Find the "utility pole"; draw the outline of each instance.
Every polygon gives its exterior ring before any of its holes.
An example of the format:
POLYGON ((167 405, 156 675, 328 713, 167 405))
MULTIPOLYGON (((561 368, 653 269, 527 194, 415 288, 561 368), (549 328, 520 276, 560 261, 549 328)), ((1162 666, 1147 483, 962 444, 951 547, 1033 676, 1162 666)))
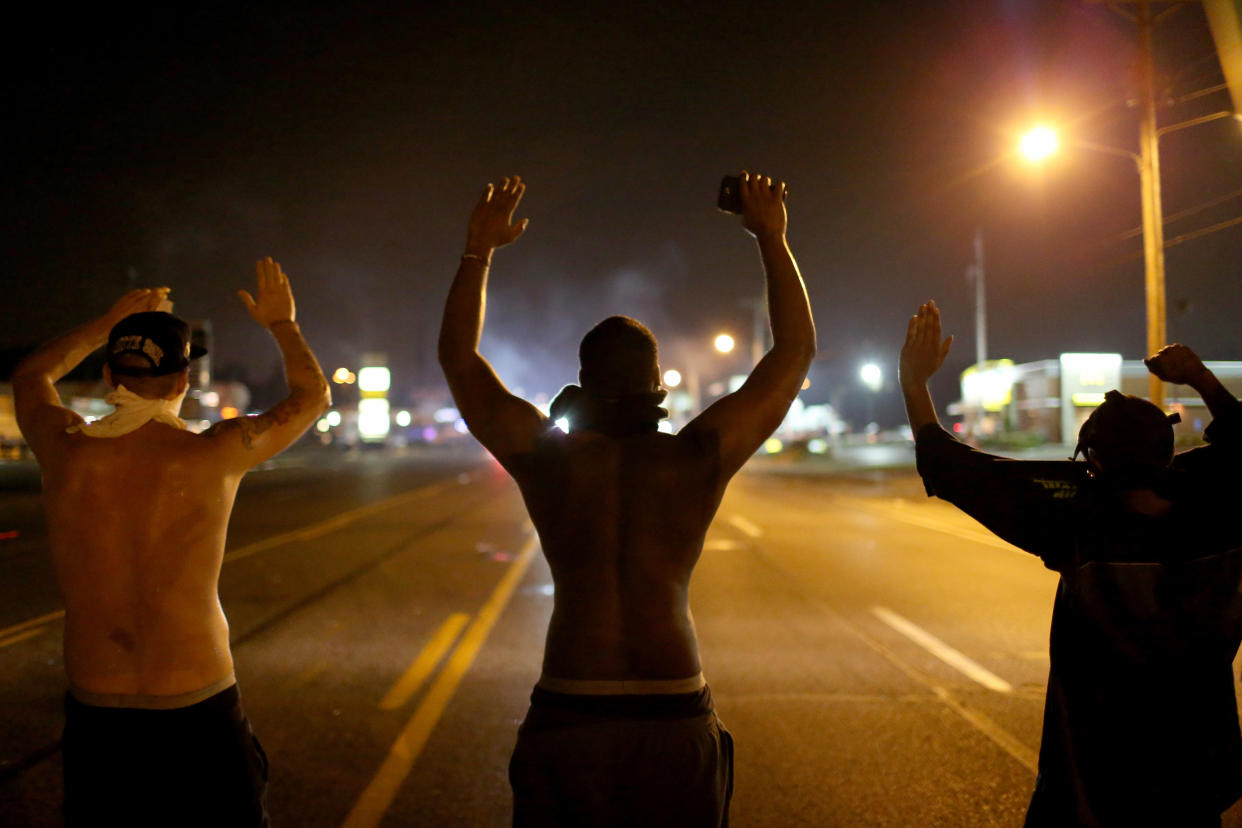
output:
MULTIPOLYGON (((1165 266, 1158 141, 1163 134, 1235 115, 1232 110, 1222 111, 1159 127, 1157 118, 1153 48, 1153 29, 1165 18, 1188 4, 1189 0, 1086 0, 1092 3, 1102 3, 1137 25, 1139 36, 1138 84, 1140 117, 1139 154, 1087 142, 1078 142, 1082 147, 1130 158, 1136 163, 1140 179, 1145 270, 1145 285, 1148 353, 1154 353, 1167 343, 1165 266), (1151 7, 1157 3, 1168 7, 1156 14, 1151 7), (1135 6, 1135 14, 1124 11, 1121 6, 1135 6)), ((1228 77, 1239 77, 1238 44, 1240 40, 1237 23, 1240 14, 1228 8, 1228 0, 1209 3, 1209 14, 1227 78, 1226 85, 1203 91, 1195 95, 1230 88, 1228 77)), ((1149 375, 1149 398, 1163 409, 1165 401, 1164 383, 1149 375)))
POLYGON ((975 340, 976 366, 981 368, 987 357, 986 295, 985 290, 985 279, 982 230, 976 230, 974 237, 974 263, 967 267, 967 277, 974 280, 975 292, 975 340))
MULTIPOLYGON (((1144 247, 1147 332, 1147 354, 1154 354, 1167 343, 1166 328, 1166 302, 1164 246, 1158 146, 1158 130, 1155 97, 1155 74, 1152 41, 1155 22, 1150 2, 1138 2, 1136 21, 1139 31, 1139 88, 1141 112, 1139 167, 1144 247)), ((1155 374, 1149 374, 1149 399, 1163 410, 1165 401, 1164 384, 1155 374)))

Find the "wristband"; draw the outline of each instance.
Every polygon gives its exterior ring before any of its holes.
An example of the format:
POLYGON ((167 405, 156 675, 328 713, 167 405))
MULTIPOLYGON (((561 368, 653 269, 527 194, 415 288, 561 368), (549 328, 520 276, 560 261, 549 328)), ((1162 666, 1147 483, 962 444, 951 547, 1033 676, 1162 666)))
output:
POLYGON ((485 266, 490 266, 490 257, 472 253, 464 253, 461 257, 462 260, 475 260, 480 262, 485 266))

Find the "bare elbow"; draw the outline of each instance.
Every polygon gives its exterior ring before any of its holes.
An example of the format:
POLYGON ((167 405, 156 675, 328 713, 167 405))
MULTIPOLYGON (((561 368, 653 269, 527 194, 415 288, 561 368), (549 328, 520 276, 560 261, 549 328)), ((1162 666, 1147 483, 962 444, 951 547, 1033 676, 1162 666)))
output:
POLYGON ((817 343, 814 329, 811 329, 807 334, 794 337, 783 338, 774 342, 772 350, 781 352, 789 362, 801 365, 805 368, 811 364, 817 352, 817 343))
POLYGON ((813 360, 817 352, 817 333, 812 323, 809 329, 803 336, 799 337, 799 354, 804 357, 808 364, 813 360))
POLYGON ((450 368, 455 363, 455 358, 452 350, 442 338, 439 343, 437 356, 439 365, 446 370, 450 368))
POLYGON ((326 379, 321 376, 316 383, 291 387, 290 401, 296 401, 299 407, 305 409, 308 404, 316 417, 329 409, 332 404, 332 397, 330 387, 326 379))
POLYGON ((478 352, 472 347, 463 347, 456 343, 442 337, 439 344, 438 353, 438 362, 445 375, 450 376, 466 371, 472 360, 478 356, 478 352))
POLYGON ((452 337, 442 332, 438 342, 438 348, 437 355, 440 366, 447 371, 462 364, 467 350, 462 348, 459 343, 455 342, 452 337))
POLYGON ((40 373, 32 363, 32 358, 29 356, 20 361, 13 370, 10 376, 11 383, 15 385, 26 382, 40 375, 40 373))

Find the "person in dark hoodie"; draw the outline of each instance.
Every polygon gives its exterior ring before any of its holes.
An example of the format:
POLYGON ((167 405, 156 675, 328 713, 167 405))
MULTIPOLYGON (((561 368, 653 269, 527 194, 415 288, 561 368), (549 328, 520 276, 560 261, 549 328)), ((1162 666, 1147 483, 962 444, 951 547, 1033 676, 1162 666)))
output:
POLYGON ((900 363, 901 384, 916 444, 918 469, 928 493, 953 503, 1003 539, 1037 556, 1061 576, 1052 612, 1049 673, 1037 781, 1025 821, 1026 826, 1219 826, 1222 813, 1242 795, 1242 745, 1231 666, 1242 636, 1242 523, 1234 512, 1242 447, 1239 404, 1189 348, 1171 344, 1146 361, 1150 371, 1164 381, 1188 385, 1200 393, 1214 418, 1205 435, 1210 444, 1174 455, 1173 418, 1145 399, 1110 391, 1081 428, 1072 462, 1018 461, 984 453, 959 442, 941 428, 926 383, 945 360, 953 338, 941 339, 940 311, 929 301, 910 320, 900 363))
POLYGON ((515 825, 638 825, 715 826, 727 824, 732 782, 732 740, 717 718, 703 674, 688 599, 689 580, 727 482, 781 422, 801 386, 815 350, 815 332, 803 282, 785 240, 784 185, 742 173, 742 225, 756 238, 766 273, 773 345, 740 389, 714 403, 675 435, 657 431, 664 412, 656 341, 648 329, 630 317, 610 316, 586 334, 581 343, 579 385, 566 387, 552 404, 552 419, 508 391, 479 351, 488 269, 494 249, 518 239, 527 224, 511 219, 526 187, 516 175, 486 189, 469 219, 466 248, 447 300, 439 343, 439 358, 458 408, 473 434, 517 481, 554 578, 555 596, 542 668, 510 765, 515 825), (569 420, 568 434, 552 425, 559 416, 569 420))

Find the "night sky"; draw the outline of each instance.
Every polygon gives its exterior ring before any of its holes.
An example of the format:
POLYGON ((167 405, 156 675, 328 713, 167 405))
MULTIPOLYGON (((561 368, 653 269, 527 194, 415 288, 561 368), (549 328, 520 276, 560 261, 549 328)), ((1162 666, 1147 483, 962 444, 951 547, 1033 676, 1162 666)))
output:
MULTIPOLYGON (((485 349, 507 383, 533 397, 574 379, 580 334, 605 315, 623 312, 646 321, 660 338, 666 368, 697 359, 705 377, 739 368, 706 353, 711 334, 729 328, 745 342, 763 277, 752 240, 713 204, 720 175, 746 167, 789 181, 790 242, 808 284, 821 340, 808 401, 860 406, 857 366, 878 359, 891 381, 879 416, 895 424, 901 411, 892 379, 906 317, 926 298, 937 298, 958 341, 937 391, 942 404, 956 398, 957 373, 974 360, 972 290, 964 276, 976 227, 986 237, 990 356, 1027 361, 1070 351, 1119 351, 1129 360, 1145 355, 1141 239, 1121 236, 1139 225, 1138 177, 1130 161, 1069 148, 1038 173, 1012 158, 1015 136, 1038 117, 1069 125, 1080 139, 1137 150, 1137 112, 1132 107, 1136 28, 1103 5, 1073 1, 947 0, 940 2, 571 4, 461 3, 348 4, 310 11, 299 4, 73 13, 49 3, 9 29, 4 58, 4 296, 0 348, 30 347, 100 312, 131 284, 171 286, 179 315, 213 321, 215 370, 261 384, 277 370, 277 352, 232 295, 253 281, 253 259, 272 254, 291 275, 304 332, 328 372, 374 350, 388 353, 397 401, 414 388, 442 385, 433 354, 441 307, 461 250, 468 211, 486 181, 519 172, 530 185, 518 215, 532 220, 524 238, 494 258, 485 349)), ((1210 359, 1242 359, 1242 224, 1168 249, 1168 333, 1210 359)), ((1242 214, 1242 128, 1227 119, 1169 135, 1161 143, 1165 214, 1195 211, 1165 227, 1168 240, 1242 214)), ((1202 10, 1190 4, 1157 33, 1160 83, 1169 100, 1223 80, 1202 10)), ((1224 109, 1229 98, 1222 93, 1162 109, 1162 124, 1224 109)))

